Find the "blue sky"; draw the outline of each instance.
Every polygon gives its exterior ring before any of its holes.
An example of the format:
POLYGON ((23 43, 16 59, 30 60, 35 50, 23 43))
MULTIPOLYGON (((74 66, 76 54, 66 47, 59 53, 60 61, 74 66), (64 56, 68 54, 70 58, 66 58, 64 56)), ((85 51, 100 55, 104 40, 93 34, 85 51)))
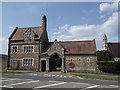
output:
POLYGON ((7 40, 10 35, 15 27, 32 27, 41 26, 42 20, 42 16, 44 13, 47 17, 47 29, 49 37, 49 41, 54 41, 54 39, 57 39, 59 41, 71 41, 91 40, 95 38, 96 40, 97 49, 102 49, 102 37, 104 33, 106 33, 110 42, 116 42, 117 40, 118 29, 117 28, 117 19, 118 21, 117 14, 118 14, 117 9, 117 3, 110 3, 90 2, 75 2, 77 3, 69 2, 58 2, 60 3, 52 2, 48 2, 50 3, 44 2, 45 3, 39 2, 16 2, 18 3, 10 2, 3 2, 2 5, 2 38, 0 39, 2 42, 2 44, 5 48, 1 51, 0 52, 1 53, 7 54, 7 45, 8 41, 7 40))

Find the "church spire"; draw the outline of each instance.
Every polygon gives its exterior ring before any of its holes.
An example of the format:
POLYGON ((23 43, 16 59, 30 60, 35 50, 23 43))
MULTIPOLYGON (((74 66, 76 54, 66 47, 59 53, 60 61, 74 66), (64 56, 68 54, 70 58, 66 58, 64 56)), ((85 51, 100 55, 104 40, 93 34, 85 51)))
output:
POLYGON ((103 39, 103 50, 107 50, 108 49, 107 40, 107 36, 108 35, 104 34, 103 39))
POLYGON ((45 15, 43 15, 42 20, 42 26, 46 31, 46 28, 47 20, 45 15))

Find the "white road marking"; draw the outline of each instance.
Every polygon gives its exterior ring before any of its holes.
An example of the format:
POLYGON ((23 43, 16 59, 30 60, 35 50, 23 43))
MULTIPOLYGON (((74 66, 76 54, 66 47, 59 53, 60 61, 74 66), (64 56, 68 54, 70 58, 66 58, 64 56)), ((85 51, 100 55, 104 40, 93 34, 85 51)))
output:
POLYGON ((67 83, 68 82, 63 82, 59 83, 53 84, 42 86, 38 87, 34 87, 35 89, 39 88, 43 88, 48 87, 59 85, 67 83))
POLYGON ((71 77, 73 76, 68 76, 71 77))
POLYGON ((48 74, 44 74, 44 76, 48 76, 48 74))
POLYGON ((89 89, 101 86, 99 85, 96 85, 92 86, 82 89, 83 90, 89 89))
POLYGON ((79 79, 83 79, 84 78, 78 77, 79 79))
POLYGON ((66 77, 68 76, 63 76, 66 77))
POLYGON ((88 83, 79 83, 75 82, 71 82, 69 83, 78 84, 84 84, 91 85, 88 83))
POLYGON ((59 77, 59 75, 56 76, 59 77))
POLYGON ((114 85, 108 85, 114 87, 118 87, 120 86, 114 85))
POLYGON ((28 74, 30 75, 37 76, 39 74, 33 73, 28 74))
POLYGON ((4 85, 5 86, 0 86, 2 88, 3 87, 12 88, 14 87, 10 86, 4 85))
POLYGON ((51 74, 47 75, 50 76, 51 76, 51 74))
POLYGON ((31 81, 18 83, 7 85, 8 86, 12 86, 17 85, 30 83, 39 82, 39 80, 35 80, 37 81, 31 81))
POLYGON ((56 75, 51 75, 54 76, 56 75))
POLYGON ((52 74, 54 75, 50 74, 45 74, 42 76, 50 76, 61 77, 67 77, 71 78, 73 76, 66 76, 60 75, 56 75, 52 74))
POLYGON ((21 80, 19 79, 7 79, 9 80, 4 80, 0 81, 1 82, 8 81, 17 80, 21 80))

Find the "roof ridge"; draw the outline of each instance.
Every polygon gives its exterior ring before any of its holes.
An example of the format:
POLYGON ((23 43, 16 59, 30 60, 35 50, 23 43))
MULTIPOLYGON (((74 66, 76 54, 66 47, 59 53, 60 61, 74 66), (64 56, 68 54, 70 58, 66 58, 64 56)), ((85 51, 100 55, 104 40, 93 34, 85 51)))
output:
POLYGON ((18 27, 18 29, 29 28, 38 28, 43 26, 37 26, 35 27, 18 27))
POLYGON ((60 42, 64 42, 62 43, 67 42, 83 42, 94 41, 92 40, 86 40, 84 41, 57 41, 60 42))

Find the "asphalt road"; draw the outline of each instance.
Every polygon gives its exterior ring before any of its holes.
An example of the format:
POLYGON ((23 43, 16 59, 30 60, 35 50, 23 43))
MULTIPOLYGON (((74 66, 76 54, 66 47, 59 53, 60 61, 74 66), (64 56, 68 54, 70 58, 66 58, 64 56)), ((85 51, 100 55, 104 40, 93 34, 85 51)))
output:
POLYGON ((42 74, 44 75, 28 74, 3 74, 1 79, 0 82, 2 82, 1 88, 31 88, 37 90, 35 89, 40 89, 43 88, 41 89, 49 88, 49 89, 53 88, 51 89, 55 88, 53 89, 60 88, 67 88, 65 89, 70 88, 68 89, 72 88, 82 90, 106 90, 104 89, 109 90, 119 90, 118 87, 119 89, 118 85, 118 81, 110 80, 98 80, 86 79, 74 78, 65 76, 63 77, 58 77, 58 75, 48 75, 42 74))

